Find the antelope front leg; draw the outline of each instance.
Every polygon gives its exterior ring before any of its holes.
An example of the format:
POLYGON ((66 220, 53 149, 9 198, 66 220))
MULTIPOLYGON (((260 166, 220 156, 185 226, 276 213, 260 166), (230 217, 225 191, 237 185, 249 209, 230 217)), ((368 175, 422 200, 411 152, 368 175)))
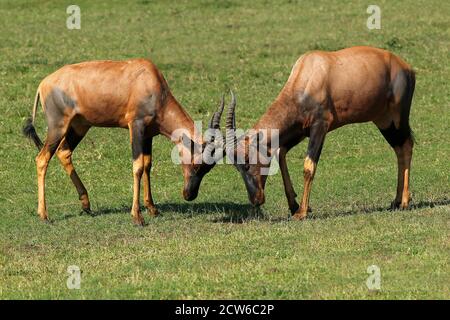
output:
POLYGON ((130 136, 131 143, 132 147, 133 165, 133 177, 134 181, 133 188, 133 201, 131 213, 133 221, 136 225, 143 226, 145 222, 140 210, 140 183, 144 169, 144 157, 143 153, 144 135, 144 125, 142 121, 135 121, 129 124, 130 136))
POLYGON ((295 198, 296 198, 297 194, 293 188, 291 179, 288 170, 286 160, 287 148, 281 147, 279 151, 278 157, 280 169, 282 176, 285 192, 288 201, 288 205, 291 212, 293 214, 298 210, 299 206, 295 198))
POLYGON ((144 202, 150 216, 158 216, 159 213, 155 205, 152 197, 151 188, 151 184, 150 180, 152 161, 152 138, 146 138, 144 142, 143 156, 144 166, 144 202))
POLYGON ((304 162, 304 188, 301 206, 294 214, 293 217, 294 220, 301 220, 307 217, 307 214, 309 206, 309 201, 311 189, 317 165, 323 145, 325 136, 327 131, 327 127, 321 124, 317 124, 312 126, 310 130, 310 137, 308 147, 307 155, 304 162))

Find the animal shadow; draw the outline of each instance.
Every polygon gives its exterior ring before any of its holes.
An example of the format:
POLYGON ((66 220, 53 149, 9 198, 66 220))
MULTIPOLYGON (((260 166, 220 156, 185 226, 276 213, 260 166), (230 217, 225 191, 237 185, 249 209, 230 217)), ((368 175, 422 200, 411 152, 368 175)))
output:
MULTIPOLYGON (((245 221, 256 220, 263 220, 269 218, 259 208, 255 208, 249 204, 242 204, 230 202, 214 202, 192 203, 176 203, 169 202, 156 204, 161 216, 163 217, 173 213, 184 218, 189 218, 197 216, 208 216, 212 215, 211 221, 215 223, 244 223, 245 221), (218 212, 221 216, 217 217, 218 212)), ((122 205, 124 206, 112 207, 102 207, 95 209, 90 212, 82 212, 78 215, 87 215, 95 218, 98 216, 114 214, 129 214, 131 210, 130 206, 122 205)), ((60 220, 64 220, 76 217, 78 214, 65 214, 60 220)), ((145 214, 146 210, 145 206, 141 208, 142 213, 145 214)))
POLYGON ((213 215, 210 221, 217 223, 243 223, 247 221, 266 219, 266 216, 260 208, 256 208, 249 204, 242 204, 230 202, 206 202, 204 203, 196 203, 192 204, 184 203, 163 203, 158 206, 161 212, 170 211, 178 214, 191 216, 204 215, 213 215), (219 217, 217 217, 217 213, 223 214, 219 217))
MULTIPOLYGON (((240 224, 251 221, 258 221, 279 222, 288 221, 290 216, 286 210, 286 216, 272 216, 259 207, 254 207, 249 204, 244 204, 229 202, 213 202, 191 203, 175 203, 169 202, 156 205, 162 217, 169 213, 174 213, 185 218, 189 218, 199 216, 211 216, 210 221, 214 223, 227 223, 240 224)), ((387 211, 396 211, 386 206, 358 206, 347 211, 327 212, 321 212, 315 213, 315 209, 307 218, 312 220, 319 219, 330 219, 342 216, 350 216, 358 214, 369 214, 387 211)), ((72 214, 66 214, 62 217, 55 220, 63 220, 70 219, 82 214, 88 215, 95 218, 97 216, 113 214, 129 214, 131 210, 130 206, 123 205, 116 207, 101 207, 88 213, 72 214)), ((450 205, 450 199, 447 198, 432 200, 423 200, 416 203, 413 202, 408 210, 412 210, 424 208, 433 208, 436 206, 443 206, 450 205)), ((144 215, 146 210, 143 206, 141 209, 144 215)))

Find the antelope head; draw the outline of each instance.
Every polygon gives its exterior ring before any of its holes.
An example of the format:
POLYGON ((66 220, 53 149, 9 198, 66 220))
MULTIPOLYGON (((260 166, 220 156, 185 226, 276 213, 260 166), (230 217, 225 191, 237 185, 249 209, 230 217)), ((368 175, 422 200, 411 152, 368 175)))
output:
POLYGON ((233 158, 233 164, 240 173, 244 181, 250 202, 256 206, 262 205, 265 201, 264 191, 267 175, 263 174, 263 169, 268 170, 270 164, 265 164, 261 161, 258 150, 261 142, 264 138, 261 133, 246 133, 237 140, 236 133, 235 115, 236 99, 235 95, 231 92, 232 99, 227 111, 226 118, 226 151, 228 156, 233 158))
MULTIPOLYGON (((184 181, 183 196, 185 200, 190 201, 194 200, 197 196, 201 182, 204 176, 215 166, 217 157, 216 151, 223 149, 223 142, 213 134, 208 134, 206 139, 201 145, 196 143, 189 138, 184 136, 183 139, 183 144, 190 149, 191 159, 190 163, 184 164, 183 167, 184 181)), ((220 121, 224 108, 224 98, 223 95, 217 111, 213 113, 209 124, 208 131, 220 131, 220 121)))

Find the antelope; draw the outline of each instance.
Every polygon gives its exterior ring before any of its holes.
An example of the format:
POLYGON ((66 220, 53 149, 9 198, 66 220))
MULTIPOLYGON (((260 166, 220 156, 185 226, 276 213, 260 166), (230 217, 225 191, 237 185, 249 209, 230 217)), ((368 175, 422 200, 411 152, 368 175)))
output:
MULTIPOLYGON (((45 178, 49 161, 55 153, 75 186, 84 211, 90 212, 90 203, 87 191, 75 170, 72 161, 72 153, 91 127, 117 127, 129 129, 133 162, 132 169, 134 181, 133 188, 133 200, 131 212, 133 222, 138 225, 144 225, 144 219, 140 210, 140 182, 144 175, 144 203, 150 216, 157 216, 159 213, 154 203, 150 186, 150 172, 152 164, 152 138, 160 134, 173 140, 182 154, 183 150, 188 153, 194 148, 199 148, 208 155, 214 153, 215 143, 211 140, 205 141, 194 134, 194 122, 172 94, 164 77, 150 60, 142 59, 134 59, 123 61, 90 61, 65 66, 45 78, 38 87, 33 107, 32 118, 28 119, 22 132, 35 143, 39 151, 36 159, 38 186, 38 214, 42 220, 48 221, 48 217, 45 198, 45 178), (34 127, 35 113, 40 101, 44 111, 48 128, 45 143, 41 141, 34 127), (173 134, 181 128, 187 133, 174 139, 173 134)), ((198 159, 203 153, 191 154, 190 161, 182 164, 184 180, 183 197, 189 201, 195 199, 203 176, 212 169, 215 163, 205 163, 198 159)), ((218 111, 214 113, 209 126, 218 130, 223 107, 223 99, 218 111)))
POLYGON ((409 122, 410 109, 415 86, 415 73, 409 65, 393 53, 377 48, 359 46, 333 52, 313 51, 302 55, 296 62, 284 87, 265 113, 254 126, 251 134, 247 133, 238 140, 229 135, 235 130, 235 100, 229 107, 226 119, 227 139, 227 150, 231 146, 235 156, 239 155, 244 159, 243 163, 236 163, 235 166, 243 177, 250 201, 257 207, 265 202, 264 189, 267 176, 260 172, 270 164, 262 163, 259 156, 255 163, 249 163, 250 142, 258 138, 257 147, 267 144, 269 161, 277 156, 288 204, 294 220, 301 220, 307 217, 311 188, 326 134, 331 131, 348 124, 372 121, 395 152, 398 162, 398 179, 396 196, 391 208, 407 209, 410 199, 409 187, 410 169, 413 146, 413 137, 409 122), (286 154, 294 146, 301 142, 305 137, 309 137, 306 157, 304 161, 304 189, 300 207, 296 201, 296 195, 290 178, 286 161, 286 154), (280 148, 271 147, 272 137, 260 135, 262 129, 276 130, 280 148))

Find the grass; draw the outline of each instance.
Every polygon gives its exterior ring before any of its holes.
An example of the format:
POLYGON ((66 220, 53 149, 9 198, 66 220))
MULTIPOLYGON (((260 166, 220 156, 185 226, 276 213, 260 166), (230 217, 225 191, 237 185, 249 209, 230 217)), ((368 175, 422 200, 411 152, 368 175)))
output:
MULTIPOLYGON (((440 1, 378 1, 382 11, 382 30, 366 29, 367 4, 361 0, 351 3, 320 1, 178 1, 169 5, 166 1, 76 1, 81 9, 81 30, 68 30, 65 26, 67 1, 2 1, 0 5, 0 75, 0 289, 0 299, 26 298, 154 298, 235 298, 450 299, 450 146, 449 142, 450 122, 450 63, 450 4, 440 1), (74 164, 90 195, 95 216, 82 215, 75 189, 56 160, 52 160, 47 177, 47 202, 52 225, 43 224, 37 217, 37 188, 34 158, 37 152, 21 135, 21 126, 30 113, 36 88, 42 78, 65 64, 94 59, 124 59, 134 57, 150 57, 166 77, 174 94, 195 120, 202 120, 206 124, 222 92, 231 86, 238 94, 237 126, 248 129, 262 114, 281 89, 296 59, 304 52, 313 49, 333 50, 354 45, 370 45, 391 50, 413 65, 417 73, 417 85, 411 115, 411 123, 417 138, 412 167, 412 211, 392 212, 386 210, 394 196, 396 181, 396 158, 373 124, 352 125, 333 132, 327 138, 313 188, 311 218, 301 223, 290 222, 280 174, 269 178, 263 212, 258 215, 249 207, 245 189, 238 172, 229 166, 218 166, 204 179, 197 201, 187 204, 181 197, 182 171, 170 161, 171 142, 162 137, 154 138, 153 194, 163 216, 155 219, 146 218, 148 225, 144 228, 133 228, 129 214, 132 195, 131 154, 127 131, 119 129, 92 129, 74 153, 74 164), (369 265, 378 265, 381 271, 381 291, 369 291, 365 284, 369 265), (67 290, 68 265, 78 265, 82 271, 81 290, 67 290)), ((302 164, 306 145, 304 141, 287 156, 297 194, 302 190, 302 164)), ((46 125, 39 110, 37 124, 40 135, 44 135, 46 125)))

